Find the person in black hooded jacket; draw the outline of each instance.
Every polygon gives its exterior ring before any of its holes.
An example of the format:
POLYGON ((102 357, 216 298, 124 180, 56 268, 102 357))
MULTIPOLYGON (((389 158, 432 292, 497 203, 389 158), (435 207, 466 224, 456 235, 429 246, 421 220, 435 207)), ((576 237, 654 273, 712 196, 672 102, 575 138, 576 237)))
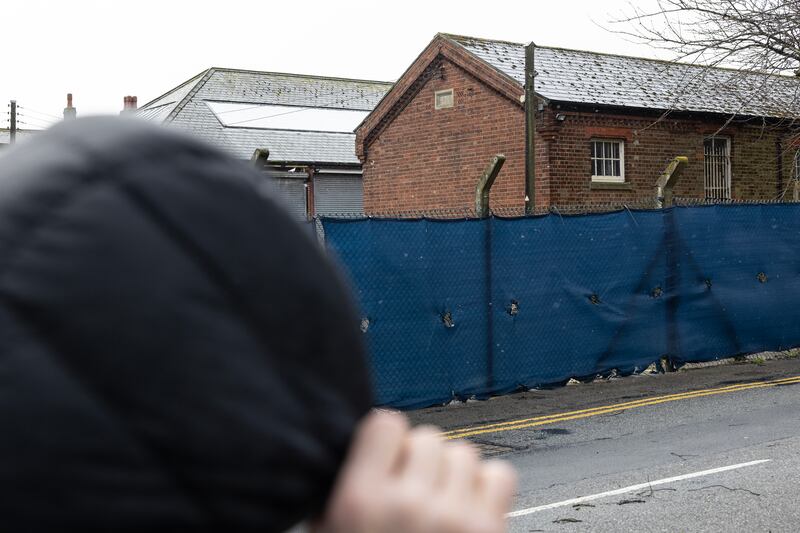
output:
MULTIPOLYGON (((333 497, 329 497, 358 424, 372 403, 357 319, 345 288, 311 237, 269 198, 258 192, 256 171, 189 137, 131 119, 95 118, 60 125, 0 156, 0 531, 283 531, 306 517, 323 516, 317 528, 327 531, 357 530, 359 512, 376 508, 376 501, 353 500, 353 476, 342 474, 333 497)), ((443 464, 452 454, 427 430, 411 430, 396 417, 372 415, 360 431, 361 453, 351 452, 347 465, 367 465, 377 432, 399 444, 390 448, 393 464, 406 465, 419 449, 443 464)), ((498 470, 487 478, 479 467, 470 467, 477 487, 509 475, 498 470)), ((463 461, 475 461, 461 448, 453 448, 463 461)), ((507 482, 496 492, 510 502, 507 482)))

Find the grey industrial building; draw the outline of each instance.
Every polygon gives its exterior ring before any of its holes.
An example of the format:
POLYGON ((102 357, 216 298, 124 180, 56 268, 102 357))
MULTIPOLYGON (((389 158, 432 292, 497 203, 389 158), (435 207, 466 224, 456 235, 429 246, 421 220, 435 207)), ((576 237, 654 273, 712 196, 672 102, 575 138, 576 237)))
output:
POLYGON ((355 153, 355 129, 391 87, 392 83, 315 76, 218 68, 210 68, 136 110, 134 101, 126 100, 126 104, 136 116, 187 131, 243 160, 251 160, 263 169, 266 183, 277 188, 290 210, 300 219, 317 215, 355 214, 363 212, 363 192, 360 162, 355 153))

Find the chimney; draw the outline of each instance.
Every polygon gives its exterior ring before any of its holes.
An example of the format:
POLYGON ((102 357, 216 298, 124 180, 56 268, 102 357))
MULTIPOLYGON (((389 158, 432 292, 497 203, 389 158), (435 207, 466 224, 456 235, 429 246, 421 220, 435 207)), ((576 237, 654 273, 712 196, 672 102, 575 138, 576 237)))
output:
POLYGON ((77 110, 73 106, 73 97, 72 93, 67 93, 67 107, 63 111, 63 115, 65 120, 73 119, 76 118, 77 110))
POLYGON ((124 96, 123 110, 121 114, 134 113, 138 108, 138 100, 137 96, 124 96))

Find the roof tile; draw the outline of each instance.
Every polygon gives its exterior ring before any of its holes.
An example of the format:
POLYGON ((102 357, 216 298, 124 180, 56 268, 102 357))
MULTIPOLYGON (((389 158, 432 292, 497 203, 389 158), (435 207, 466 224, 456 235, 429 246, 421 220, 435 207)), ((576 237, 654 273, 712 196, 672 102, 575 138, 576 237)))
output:
MULTIPOLYGON (((553 101, 637 108, 778 117, 800 116, 800 80, 793 77, 773 75, 631 57, 549 47, 535 47, 535 91, 542 96, 553 101)), ((524 84, 525 44, 458 36, 444 35, 448 38, 520 84, 524 84)))
POLYGON ((137 113, 138 117, 163 122, 185 97, 189 98, 169 122, 171 126, 190 131, 239 158, 249 159, 257 147, 270 149, 270 160, 279 161, 360 164, 355 152, 355 135, 348 133, 332 133, 316 131, 293 131, 238 127, 224 127, 204 102, 208 101, 295 106, 300 107, 370 111, 391 87, 391 83, 227 69, 212 69, 205 82, 201 82, 204 73, 144 106, 137 113))

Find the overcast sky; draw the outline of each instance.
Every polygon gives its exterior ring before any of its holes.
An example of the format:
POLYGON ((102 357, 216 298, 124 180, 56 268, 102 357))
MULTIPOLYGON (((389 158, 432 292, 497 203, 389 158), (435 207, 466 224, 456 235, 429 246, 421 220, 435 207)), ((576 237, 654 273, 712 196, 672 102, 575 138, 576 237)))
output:
MULTIPOLYGON (((656 51, 630 42, 600 27, 630 8, 628 0, 487 1, 421 0, 398 2, 350 0, 275 2, 264 0, 139 0, 135 2, 100 0, 3 0, 0 15, 4 51, 0 53, 0 103, 3 111, 11 98, 19 101, 22 127, 43 127, 62 115, 66 92, 73 92, 78 114, 119 113, 124 95, 138 95, 140 106, 211 66, 393 81, 399 77, 437 32, 443 32, 604 52, 656 57, 656 51)), ((8 127, 7 113, 0 113, 0 127, 8 127)), ((651 0, 635 1, 637 6, 647 5, 651 0)))

